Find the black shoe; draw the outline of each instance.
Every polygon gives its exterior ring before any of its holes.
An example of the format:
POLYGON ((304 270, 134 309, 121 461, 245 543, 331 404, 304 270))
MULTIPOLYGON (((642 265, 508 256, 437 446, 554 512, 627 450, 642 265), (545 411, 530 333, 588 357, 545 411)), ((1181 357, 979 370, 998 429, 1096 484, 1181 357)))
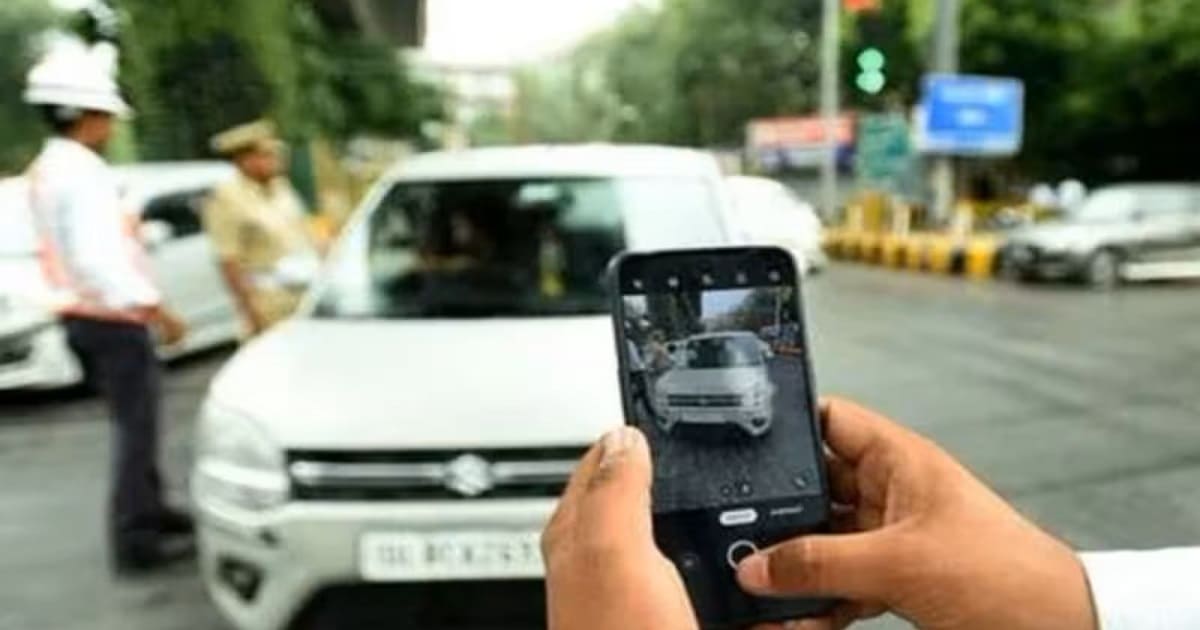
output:
POLYGON ((165 535, 192 535, 195 529, 193 520, 187 513, 177 510, 169 508, 165 508, 156 520, 155 529, 158 533, 165 535))
POLYGON ((119 577, 133 577, 159 571, 192 559, 195 555, 195 548, 190 540, 175 539, 168 541, 152 541, 145 540, 134 543, 120 544, 114 554, 113 561, 113 570, 119 577))

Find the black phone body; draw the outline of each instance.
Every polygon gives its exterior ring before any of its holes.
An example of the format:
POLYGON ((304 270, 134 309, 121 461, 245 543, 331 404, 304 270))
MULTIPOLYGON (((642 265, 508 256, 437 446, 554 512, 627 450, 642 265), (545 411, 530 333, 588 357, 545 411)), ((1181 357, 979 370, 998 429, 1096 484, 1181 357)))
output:
POLYGON ((628 253, 615 259, 609 273, 625 420, 645 432, 654 456, 653 512, 656 543, 679 570, 703 628, 742 628, 758 623, 821 615, 833 608, 833 600, 752 597, 740 589, 735 578, 735 564, 747 554, 801 534, 828 531, 830 500, 796 264, 790 254, 778 248, 751 247, 628 253))

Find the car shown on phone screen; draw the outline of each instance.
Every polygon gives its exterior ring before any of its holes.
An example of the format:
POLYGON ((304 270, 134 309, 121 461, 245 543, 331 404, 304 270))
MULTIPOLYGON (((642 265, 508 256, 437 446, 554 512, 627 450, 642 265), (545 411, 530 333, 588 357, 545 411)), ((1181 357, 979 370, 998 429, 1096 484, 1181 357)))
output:
POLYGON ((347 226, 298 315, 242 348, 217 376, 209 392, 199 424, 191 491, 198 516, 201 567, 208 589, 224 615, 240 628, 271 630, 285 627, 541 627, 545 622, 539 535, 580 455, 607 429, 621 423, 621 401, 604 278, 610 257, 624 250, 727 245, 722 217, 725 194, 716 160, 702 153, 672 148, 590 145, 480 149, 426 154, 405 160, 379 182, 347 226))
POLYGON ((769 347, 754 334, 747 332, 723 332, 697 335, 685 339, 681 360, 660 376, 654 385, 655 408, 659 424, 664 430, 671 431, 681 425, 735 426, 754 437, 765 435, 771 428, 773 412, 773 387, 770 378, 767 360, 771 355, 769 347))

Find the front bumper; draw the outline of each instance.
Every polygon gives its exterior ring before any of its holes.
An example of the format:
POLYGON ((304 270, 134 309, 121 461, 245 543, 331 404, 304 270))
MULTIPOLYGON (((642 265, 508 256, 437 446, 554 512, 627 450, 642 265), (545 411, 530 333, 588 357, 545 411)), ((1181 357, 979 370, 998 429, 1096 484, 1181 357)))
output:
POLYGON ((475 530, 492 528, 505 530, 540 531, 554 509, 556 499, 540 499, 412 502, 292 502, 271 512, 256 514, 222 507, 202 505, 198 507, 200 566, 206 587, 220 610, 235 626, 244 630, 276 630, 286 627, 314 597, 330 586, 365 585, 358 564, 360 539, 369 532, 417 533, 442 533, 458 529, 475 530))
POLYGON ((771 424, 771 411, 766 408, 736 408, 724 409, 702 408, 683 408, 676 407, 668 409, 666 415, 669 426, 684 425, 731 425, 736 426, 753 436, 760 436, 769 431, 771 424))
POLYGON ((67 342, 65 330, 57 324, 51 324, 30 332, 0 337, 0 390, 41 389, 52 389, 70 387, 83 382, 83 370, 67 342))

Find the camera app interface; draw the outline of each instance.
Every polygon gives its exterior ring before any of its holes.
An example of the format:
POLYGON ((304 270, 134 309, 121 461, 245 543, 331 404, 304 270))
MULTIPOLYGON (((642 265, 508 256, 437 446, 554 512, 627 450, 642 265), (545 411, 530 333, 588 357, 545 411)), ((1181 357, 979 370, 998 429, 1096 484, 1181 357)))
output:
POLYGON ((648 437, 655 457, 654 504, 655 513, 733 507, 785 500, 775 512, 787 512, 786 499, 819 495, 818 458, 810 407, 803 331, 800 325, 797 288, 779 283, 759 286, 723 287, 705 275, 707 288, 688 289, 677 279, 676 289, 623 295, 623 321, 630 401, 635 421, 648 437))

